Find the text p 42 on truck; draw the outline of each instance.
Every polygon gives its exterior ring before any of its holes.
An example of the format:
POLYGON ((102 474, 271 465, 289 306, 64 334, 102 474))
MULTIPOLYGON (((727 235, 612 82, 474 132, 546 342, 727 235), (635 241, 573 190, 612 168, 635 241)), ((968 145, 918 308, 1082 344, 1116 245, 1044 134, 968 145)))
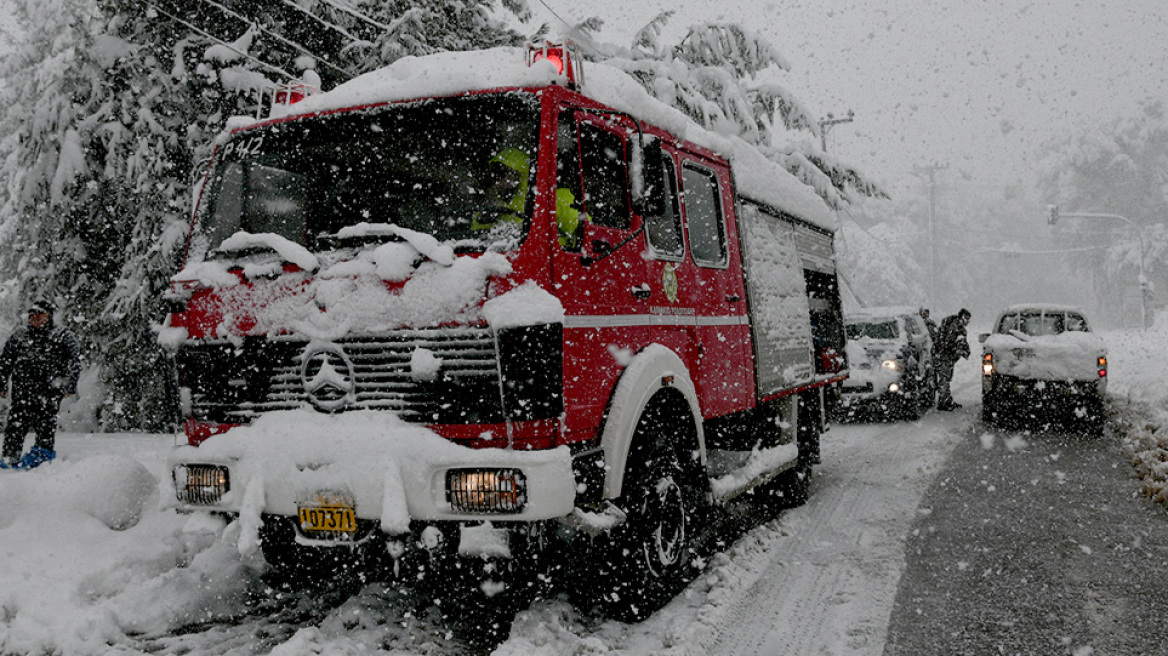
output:
POLYGON ((833 253, 832 215, 814 194, 741 140, 712 135, 650 97, 630 77, 611 67, 589 65, 587 87, 571 47, 550 46, 414 57, 290 105, 276 105, 270 118, 236 122, 219 138, 196 208, 184 267, 172 280, 173 310, 162 329, 162 341, 174 347, 183 392, 186 442, 169 457, 178 507, 238 517, 241 550, 260 548, 271 567, 295 572, 348 553, 392 557, 398 569, 418 563, 481 573, 475 589, 492 594, 528 572, 587 568, 576 590, 636 618, 665 602, 694 573, 709 514, 746 492, 772 506, 803 501, 824 425, 824 400, 845 377, 842 322, 833 253))

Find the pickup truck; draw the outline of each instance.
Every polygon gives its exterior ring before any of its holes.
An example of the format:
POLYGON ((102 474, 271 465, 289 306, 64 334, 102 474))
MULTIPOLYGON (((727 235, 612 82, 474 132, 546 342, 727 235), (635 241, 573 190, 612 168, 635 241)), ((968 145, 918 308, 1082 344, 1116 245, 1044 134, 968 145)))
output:
POLYGON ((982 419, 990 423, 1001 423, 1005 420, 1030 420, 1041 425, 1068 420, 1085 423, 1095 433, 1101 432, 1105 417, 1103 401, 1107 383, 1107 351, 1102 339, 1091 330, 1083 312, 1074 306, 1032 304, 1010 306, 1000 313, 993 325, 993 332, 979 335, 982 346, 982 419))

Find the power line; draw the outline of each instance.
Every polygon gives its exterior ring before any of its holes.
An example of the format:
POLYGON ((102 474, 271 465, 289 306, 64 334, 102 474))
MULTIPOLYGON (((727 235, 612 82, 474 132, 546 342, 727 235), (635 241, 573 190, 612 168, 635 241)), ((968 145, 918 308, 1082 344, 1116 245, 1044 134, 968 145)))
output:
POLYGON ((282 0, 283 3, 301 12, 307 16, 315 20, 325 26, 334 30, 354 42, 367 41, 353 35, 343 28, 327 21, 307 10, 291 0, 282 0))
POLYGON ((276 66, 263 61, 253 56, 246 52, 242 51, 230 44, 185 20, 153 4, 148 4, 150 8, 160 13, 185 26, 215 43, 224 47, 247 59, 252 61, 264 68, 274 71, 282 75, 287 79, 295 79, 296 76, 276 66))
POLYGON ((564 25, 570 29, 574 29, 574 25, 566 20, 562 17, 544 0, 539 0, 540 4, 544 6, 556 18, 561 21, 564 25))
POLYGON ((206 4, 210 5, 220 10, 230 16, 238 19, 254 27, 260 31, 297 50, 312 57, 316 60, 341 73, 351 79, 356 76, 354 73, 333 64, 326 59, 309 50, 305 47, 286 38, 253 22, 246 17, 241 15, 213 0, 201 0, 206 4))
POLYGON ((339 10, 347 13, 374 26, 390 32, 394 28, 379 22, 366 15, 361 13, 354 9, 346 6, 333 0, 321 0, 325 3, 339 10))

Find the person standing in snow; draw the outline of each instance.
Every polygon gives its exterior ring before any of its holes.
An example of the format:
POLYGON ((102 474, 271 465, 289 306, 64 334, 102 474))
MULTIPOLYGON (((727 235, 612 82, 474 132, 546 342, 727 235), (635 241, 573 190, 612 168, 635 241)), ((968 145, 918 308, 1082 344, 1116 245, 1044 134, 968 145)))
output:
POLYGON ((946 317, 942 322, 938 330, 937 342, 934 348, 938 394, 937 409, 945 411, 961 408, 960 404, 955 403, 952 397, 950 386, 957 360, 970 357, 970 349, 966 334, 966 329, 972 314, 964 307, 957 314, 946 317))
POLYGON ((931 341, 935 345, 937 341, 937 325, 935 321, 930 318, 930 311, 926 308, 919 308, 919 314, 926 326, 931 341))
POLYGON ((0 352, 0 399, 7 396, 9 379, 12 384, 12 400, 3 442, 3 467, 32 468, 55 458, 55 438, 58 411, 63 398, 76 393, 80 370, 79 351, 75 337, 68 331, 53 324, 53 306, 45 302, 37 302, 28 307, 27 325, 17 329, 9 338, 0 352), (35 446, 21 458, 25 437, 31 430, 35 435, 35 446))

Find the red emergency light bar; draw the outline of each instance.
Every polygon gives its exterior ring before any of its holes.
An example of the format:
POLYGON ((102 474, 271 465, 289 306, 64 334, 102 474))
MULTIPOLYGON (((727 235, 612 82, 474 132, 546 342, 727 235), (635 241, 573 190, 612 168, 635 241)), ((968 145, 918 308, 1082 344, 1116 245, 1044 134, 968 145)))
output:
POLYGON ((272 109, 279 105, 289 106, 300 101, 319 92, 319 87, 297 80, 270 88, 272 109))
POLYGON ((579 55, 578 47, 573 42, 553 43, 549 41, 541 45, 528 43, 527 58, 527 63, 529 67, 538 61, 546 60, 555 66, 558 74, 566 78, 566 87, 579 90, 583 85, 583 75, 582 60, 579 55))

